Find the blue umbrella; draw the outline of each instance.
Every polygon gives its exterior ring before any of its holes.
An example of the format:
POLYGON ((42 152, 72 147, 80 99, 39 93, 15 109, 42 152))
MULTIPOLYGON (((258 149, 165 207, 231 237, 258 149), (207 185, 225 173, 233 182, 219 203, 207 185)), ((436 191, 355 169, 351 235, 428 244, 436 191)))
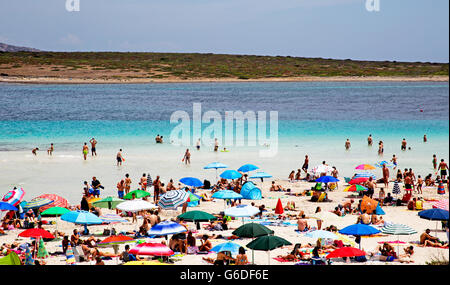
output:
POLYGON ((0 210, 10 210, 17 211, 18 209, 12 205, 8 203, 2 202, 0 202, 0 210))
POLYGON ((228 168, 228 166, 222 163, 218 162, 215 162, 211 163, 205 166, 204 169, 215 169, 216 171, 216 181, 217 179, 217 169, 220 168, 228 168))
POLYGON ((210 251, 215 252, 220 252, 229 251, 233 254, 231 255, 236 255, 239 253, 239 249, 241 246, 241 245, 231 242, 226 242, 221 244, 220 244, 213 247, 210 251))
POLYGON ((249 172, 260 168, 252 164, 244 164, 246 165, 242 165, 238 170, 238 171, 243 172, 249 172))
POLYGON ((381 161, 377 163, 376 162, 375 166, 381 168, 384 166, 382 165, 386 165, 387 168, 392 168, 394 165, 392 163, 385 161, 381 161))
POLYGON ((87 233, 87 225, 98 224, 102 224, 103 222, 99 217, 89 212, 80 210, 75 210, 77 211, 71 211, 61 216, 61 220, 77 224, 81 224, 84 225, 85 229, 85 233, 87 233))
POLYGON ((235 170, 227 170, 220 174, 220 177, 227 179, 234 179, 241 178, 242 176, 242 174, 235 170))
POLYGON ((175 222, 169 221, 164 221, 155 225, 148 231, 148 235, 165 236, 171 234, 175 234, 185 232, 187 231, 185 227, 175 222))
POLYGON ((250 177, 248 178, 253 179, 255 179, 260 178, 262 182, 263 180, 263 178, 270 178, 273 176, 265 172, 258 172, 256 173, 250 177))
POLYGON ((217 192, 215 192, 212 196, 212 198, 223 199, 242 199, 243 197, 243 196, 231 190, 221 190, 217 192))
POLYGON ((193 187, 199 187, 203 186, 203 182, 201 182, 198 178, 190 177, 185 177, 180 179, 180 182, 186 185, 193 187))
POLYGON ((436 208, 434 208, 432 209, 424 210, 419 212, 418 214, 421 218, 431 220, 439 220, 443 221, 445 220, 449 220, 449 211, 444 210, 436 208))
POLYGON ((24 209, 30 209, 39 208, 46 205, 53 203, 55 201, 45 198, 41 198, 37 197, 39 198, 35 198, 30 201, 23 206, 24 209))
POLYGON ((322 176, 315 180, 317 182, 327 183, 332 182, 336 182, 340 181, 336 178, 332 176, 322 176))
POLYGON ((375 181, 376 177, 374 174, 367 172, 362 172, 360 173, 355 175, 354 178, 367 178, 372 177, 375 181))
MULTIPOLYGON (((339 233, 347 235, 362 236, 366 236, 380 233, 380 230, 377 229, 371 226, 370 226, 363 224, 355 224, 348 226, 343 229, 339 231, 339 233)), ((359 247, 361 247, 361 245, 359 242, 359 247)))

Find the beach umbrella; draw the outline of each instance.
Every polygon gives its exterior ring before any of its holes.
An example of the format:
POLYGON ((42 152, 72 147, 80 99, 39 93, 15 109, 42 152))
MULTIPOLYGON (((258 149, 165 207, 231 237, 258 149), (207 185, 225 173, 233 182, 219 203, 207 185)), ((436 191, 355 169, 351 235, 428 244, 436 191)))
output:
POLYGON ((357 165, 359 166, 355 167, 355 169, 362 170, 372 170, 377 169, 373 166, 368 164, 360 164, 362 165, 357 165))
POLYGON ((90 209, 93 205, 92 204, 96 202, 101 200, 101 198, 92 196, 93 197, 89 197, 87 201, 88 201, 88 205, 90 209))
POLYGON ((433 203, 431 207, 439 209, 449 211, 449 201, 448 199, 446 200, 441 200, 433 203))
POLYGON ((318 238, 325 239, 334 239, 332 240, 338 239, 338 236, 335 234, 329 231, 321 230, 316 230, 308 232, 303 236, 315 239, 320 239, 318 238))
POLYGON ((354 176, 354 179, 359 178, 368 178, 372 177, 372 179, 376 180, 376 176, 374 174, 367 172, 361 172, 363 173, 359 173, 354 176))
MULTIPOLYGON (((95 206, 100 208, 115 209, 117 205, 123 202, 124 202, 124 200, 119 198, 108 196, 110 197, 107 197, 98 201, 91 203, 95 206)), ((138 198, 137 196, 136 198, 138 198)))
POLYGON ((375 200, 368 197, 369 196, 364 196, 361 202, 360 209, 362 213, 364 209, 367 212, 365 213, 370 214, 375 211, 377 207, 379 202, 375 200))
POLYGON ((222 163, 218 162, 212 162, 214 163, 210 163, 203 168, 206 169, 215 169, 216 173, 216 180, 218 179, 217 174, 217 169, 222 168, 228 168, 228 166, 222 163))
POLYGON ((163 221, 153 226, 147 233, 148 235, 165 236, 172 234, 176 234, 188 231, 185 227, 175 222, 169 221, 163 221))
POLYGON ((53 207, 57 207, 68 208, 69 206, 69 205, 68 201, 64 198, 58 195, 54 194, 44 194, 37 197, 38 198, 45 198, 53 201, 53 202, 40 208, 39 210, 42 212, 48 209, 53 207))
POLYGON ((118 252, 119 246, 120 244, 129 243, 135 242, 136 241, 132 238, 124 235, 113 235, 107 238, 106 238, 97 245, 102 247, 106 247, 110 246, 113 247, 115 254, 119 253, 118 252))
POLYGON ((174 254, 174 253, 170 248, 163 244, 159 243, 142 243, 129 250, 130 254, 141 255, 162 256, 170 256, 174 254))
POLYGON ((226 215, 224 216, 237 217, 251 217, 259 213, 260 212, 259 208, 254 207, 250 205, 240 205, 226 209, 224 213, 226 215))
POLYGON ((394 184, 392 192, 393 194, 397 194, 396 195, 401 193, 401 190, 397 181, 395 181, 394 184))
POLYGON ((214 198, 221 199, 242 199, 243 197, 243 196, 231 190, 221 190, 216 192, 210 197, 214 198))
POLYGON ((76 265, 76 261, 73 250, 70 243, 69 242, 66 252, 66 264, 71 265, 76 265))
POLYGON ((255 174, 248 178, 253 179, 261 178, 262 183, 264 178, 270 178, 273 176, 265 172, 256 172, 255 174))
POLYGON ((270 264, 270 251, 277 248, 287 245, 293 245, 290 242, 280 237, 271 235, 264 235, 266 236, 261 236, 252 241, 246 245, 246 247, 255 250, 267 251, 268 252, 268 256, 269 266, 270 264))
POLYGON ((147 176, 147 187, 151 187, 153 183, 150 173, 148 173, 147 176))
POLYGON ((399 235, 409 235, 417 233, 417 231, 406 225, 402 224, 389 224, 384 226, 381 230, 382 233, 387 234, 393 235, 397 235, 397 252, 399 256, 399 235))
POLYGON ((365 252, 359 249, 350 247, 344 247, 335 250, 326 256, 327 259, 336 258, 352 257, 361 256, 365 256, 366 254, 365 252))
POLYGON ((210 251, 219 253, 220 252, 224 252, 228 251, 232 253, 231 254, 235 256, 239 254, 239 249, 241 246, 241 245, 231 242, 226 242, 217 245, 213 247, 210 251))
POLYGON ((25 254, 25 258, 24 265, 34 265, 34 260, 31 254, 31 252, 29 247, 27 244, 25 254))
POLYGON ((354 185, 351 185, 347 187, 342 191, 344 192, 358 192, 367 190, 367 188, 361 185, 357 184, 352 184, 354 185))
POLYGON ((274 212, 276 212, 274 213, 280 215, 284 213, 284 211, 281 201, 280 197, 277 202, 277 204, 274 212))
POLYGON ((26 209, 32 209, 39 208, 46 205, 50 204, 54 201, 46 198, 39 198, 37 197, 26 203, 23 208, 26 209))
POLYGON ((343 235, 339 233, 335 233, 339 240, 341 240, 345 245, 349 245, 353 247, 357 246, 356 245, 356 242, 352 239, 345 235, 343 235))
POLYGON ((325 223, 331 224, 335 224, 337 222, 342 220, 342 218, 335 214, 331 212, 327 211, 321 211, 319 212, 314 214, 310 216, 310 218, 323 221, 325 223))
POLYGON ((208 213, 201 211, 188 211, 178 216, 178 218, 181 218, 187 221, 199 222, 203 222, 208 221, 215 220, 218 218, 208 213))
POLYGON ((348 182, 348 183, 352 185, 355 184, 361 184, 369 180, 369 178, 367 177, 361 177, 357 178, 354 178, 348 182))
POLYGON ((8 210, 18 211, 18 209, 16 207, 11 204, 4 202, 0 202, 0 210, 6 210, 10 211, 8 210))
POLYGON ((49 232, 43 229, 35 228, 31 228, 33 229, 28 229, 20 233, 18 236, 23 237, 38 238, 42 237, 43 238, 54 239, 55 237, 49 232))
POLYGON ((202 199, 202 197, 193 193, 189 191, 187 192, 189 195, 187 202, 191 202, 200 201, 198 200, 202 199))
POLYGON ((242 165, 237 171, 246 173, 247 172, 253 171, 258 169, 260 168, 252 164, 244 164, 246 165, 242 165))
MULTIPOLYGON (((449 211, 447 210, 443 210, 438 208, 434 208, 432 209, 424 210, 419 212, 418 214, 420 218, 429 220, 442 221, 448 221, 449 219, 449 211)), ((436 229, 435 233, 437 236, 437 230, 438 224, 436 221, 436 229)))
POLYGON ((100 224, 104 223, 103 222, 99 217, 89 212, 80 210, 75 210, 77 211, 71 211, 62 215, 60 220, 62 220, 76 224, 79 224, 84 225, 84 230, 86 234, 87 232, 87 225, 100 224))
POLYGON ((383 165, 386 165, 387 168, 391 168, 395 166, 391 163, 386 161, 381 161, 377 163, 376 162, 375 166, 381 168, 383 168, 383 165))
POLYGON ((315 174, 325 173, 333 171, 333 168, 327 165, 322 164, 322 165, 317 166, 312 168, 311 171, 315 174))
POLYGON ((46 249, 42 238, 40 238, 39 241, 39 245, 37 253, 37 258, 45 259, 45 258, 49 257, 48 251, 46 249))
MULTIPOLYGON (((60 207, 51 207, 41 212, 41 216, 59 216, 64 214, 70 212, 70 210, 66 208, 60 207)), ((57 218, 56 221, 56 231, 58 231, 58 221, 59 219, 57 218)), ((41 210, 43 209, 41 208, 40 208, 41 210)))
POLYGON ((117 205, 116 208, 122 211, 129 212, 140 212, 138 211, 153 209, 157 208, 157 206, 149 202, 139 199, 134 199, 136 200, 131 200, 123 202, 117 205))
POLYGON ((188 186, 195 187, 199 187, 203 186, 203 182, 198 179, 199 178, 189 177, 184 177, 179 180, 180 182, 188 186))
MULTIPOLYGON (((136 190, 131 191, 123 197, 123 199, 128 200, 134 199, 133 198, 133 194, 135 195, 135 199, 138 199, 152 195, 148 192, 140 189, 136 189, 136 190)), ((101 201, 96 201, 98 202, 102 201, 100 200, 101 201)))
POLYGON ((110 224, 113 223, 117 223, 128 222, 128 220, 116 214, 105 214, 99 217, 102 221, 104 223, 110 224))
POLYGON ((232 232, 232 234, 237 236, 239 237, 252 238, 259 237, 261 236, 274 234, 274 231, 261 224, 255 223, 251 222, 253 223, 248 223, 241 226, 232 232))
POLYGON ((180 206, 181 206, 185 203, 186 203, 190 196, 189 193, 184 190, 171 190, 162 195, 157 205, 164 209, 175 209, 180 206))
MULTIPOLYGON (((340 230, 339 229, 339 233, 347 235, 360 236, 358 237, 364 236, 368 236, 380 233, 380 230, 377 229, 371 226, 370 226, 363 224, 355 224, 348 226, 340 230)), ((359 246, 361 247, 361 243, 359 246)))
POLYGON ((319 177, 319 178, 315 180, 315 182, 328 183, 332 182, 331 183, 337 182, 340 180, 332 176, 323 176, 319 177))
POLYGON ((242 174, 235 170, 227 170, 220 174, 221 179, 222 178, 227 179, 233 179, 231 180, 237 179, 242 177, 242 174))
POLYGON ((1 201, 8 203, 16 207, 18 206, 23 199, 25 192, 22 187, 19 189, 15 189, 11 190, 4 195, 1 201))

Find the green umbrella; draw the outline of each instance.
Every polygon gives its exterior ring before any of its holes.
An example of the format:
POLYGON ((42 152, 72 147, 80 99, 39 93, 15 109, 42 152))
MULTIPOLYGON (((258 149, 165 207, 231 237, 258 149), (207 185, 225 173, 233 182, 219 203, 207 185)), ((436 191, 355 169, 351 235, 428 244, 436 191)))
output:
POLYGON ((200 229, 200 225, 199 222, 204 222, 208 221, 215 220, 218 218, 208 213, 201 211, 188 211, 178 216, 178 218, 181 218, 187 221, 192 221, 197 223, 197 227, 198 231, 200 229))
MULTIPOLYGON (((68 212, 70 212, 70 210, 66 208, 60 207, 52 207, 46 210, 41 213, 41 216, 52 215, 59 216, 64 214, 68 212)), ((58 231, 58 217, 56 220, 56 231, 58 231)), ((56 235, 56 239, 58 236, 59 235, 56 235)))
POLYGON ((93 205, 97 207, 111 209, 115 209, 117 205, 123 202, 124 202, 124 200, 119 198, 109 196, 109 197, 103 199, 92 203, 93 205))
POLYGON ((257 223, 249 223, 241 226, 232 232, 232 234, 240 237, 244 237, 253 238, 261 236, 273 234, 274 232, 275 231, 271 230, 265 226, 257 223))
POLYGON ((127 200, 131 200, 133 198, 132 195, 134 194, 136 199, 142 198, 148 196, 152 195, 148 192, 140 189, 135 189, 137 190, 134 190, 125 195, 123 198, 127 200))
POLYGON ((247 243, 246 247, 254 250, 268 251, 269 264, 270 266, 270 251, 277 248, 281 247, 285 245, 293 245, 290 242, 280 237, 275 236, 271 235, 267 235, 259 237, 258 238, 252 241, 248 244, 247 243))

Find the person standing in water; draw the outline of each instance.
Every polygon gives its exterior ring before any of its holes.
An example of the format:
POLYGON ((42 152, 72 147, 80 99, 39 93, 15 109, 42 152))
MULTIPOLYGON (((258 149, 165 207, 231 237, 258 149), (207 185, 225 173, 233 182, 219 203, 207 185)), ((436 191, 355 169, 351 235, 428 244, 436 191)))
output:
POLYGON ((437 158, 435 154, 433 156, 433 160, 432 161, 434 170, 437 170, 437 158))
POLYGON ((345 143, 345 146, 346 150, 349 150, 351 145, 349 139, 347 139, 345 143))
POLYGON ((369 136, 367 140, 368 141, 368 145, 371 146, 372 146, 373 142, 372 136, 370 133, 369 136))
POLYGON ((85 161, 87 159, 87 155, 89 151, 89 149, 86 142, 85 142, 83 146, 83 147, 82 151, 83 155, 85 161))
POLYGON ((186 148, 186 151, 182 160, 183 162, 184 160, 185 164, 190 164, 190 155, 191 155, 188 148, 187 150, 186 148))
POLYGON ((97 142, 95 139, 96 138, 92 138, 90 141, 91 145, 91 155, 94 156, 94 155, 97 156, 96 150, 96 146, 97 142))
POLYGON ((395 170, 397 167, 397 157, 394 155, 396 154, 394 154, 391 160, 392 164, 393 162, 394 168, 395 170))
POLYGON ((32 150, 32 154, 36 156, 37 154, 37 150, 39 150, 39 148, 37 147, 32 150))
POLYGON ((379 147, 378 154, 381 155, 384 153, 384 146, 382 141, 379 141, 379 147))
POLYGON ((401 145, 401 150, 406 150, 407 143, 405 138, 403 138, 401 145))
POLYGON ((197 150, 200 150, 201 141, 202 140, 198 139, 196 145, 197 150))
POLYGON ((309 161, 309 159, 308 155, 305 155, 305 159, 303 164, 302 169, 306 174, 308 170, 309 161))
POLYGON ((219 143, 217 138, 215 138, 215 142, 214 151, 217 152, 218 151, 219 143))
POLYGON ((48 155, 52 155, 54 148, 54 146, 52 142, 50 146, 50 147, 47 151, 48 155))
POLYGON ((426 133, 423 138, 423 142, 427 142, 427 138, 426 133))
POLYGON ((122 165, 122 161, 126 161, 125 160, 122 155, 122 149, 120 149, 116 156, 117 164, 117 166, 121 166, 122 165))

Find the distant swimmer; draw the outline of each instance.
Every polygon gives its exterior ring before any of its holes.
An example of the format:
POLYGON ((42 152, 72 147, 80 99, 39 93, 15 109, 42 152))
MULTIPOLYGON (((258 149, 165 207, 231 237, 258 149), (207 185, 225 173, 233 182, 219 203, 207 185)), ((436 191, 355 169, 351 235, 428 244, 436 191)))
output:
POLYGON ((89 149, 86 142, 85 142, 83 146, 83 149, 82 149, 84 160, 88 159, 87 158, 87 155, 89 151, 89 149))
POLYGON ((406 150, 407 143, 405 138, 403 138, 401 145, 401 150, 406 150))
POLYGON ((54 148, 54 146, 52 142, 50 146, 48 150, 47 148, 47 151, 48 155, 52 155, 54 148))
POLYGON ((158 134, 155 139, 156 143, 163 143, 163 136, 161 136, 158 134))
POLYGON ((349 151, 351 144, 349 140, 348 138, 345 143, 345 147, 347 151, 348 149, 349 151))
POLYGON ((198 138, 196 145, 197 150, 200 150, 201 142, 200 138, 199 140, 198 138))
POLYGON ((369 136, 367 140, 368 141, 368 145, 371 146, 372 146, 373 142, 372 136, 370 133, 369 136))
POLYGON ((427 138, 426 133, 423 138, 423 142, 427 142, 427 138))
POLYGON ((383 141, 379 141, 379 147, 378 154, 380 155, 384 153, 384 146, 383 141))
POLYGON ((225 146, 221 152, 229 152, 229 151, 225 146))
POLYGON ((94 155, 97 156, 96 150, 96 146, 97 142, 95 139, 96 138, 92 138, 90 141, 91 145, 91 155, 94 156, 94 155))
POLYGON ((215 140, 214 151, 217 152, 218 151, 219 143, 217 138, 215 138, 215 140))
POLYGON ((33 149, 32 152, 33 155, 37 155, 37 150, 39 150, 39 148, 37 147, 33 149))
POLYGON ((117 164, 117 166, 121 166, 123 164, 121 163, 125 161, 125 160, 122 155, 122 149, 120 149, 116 156, 117 164))

